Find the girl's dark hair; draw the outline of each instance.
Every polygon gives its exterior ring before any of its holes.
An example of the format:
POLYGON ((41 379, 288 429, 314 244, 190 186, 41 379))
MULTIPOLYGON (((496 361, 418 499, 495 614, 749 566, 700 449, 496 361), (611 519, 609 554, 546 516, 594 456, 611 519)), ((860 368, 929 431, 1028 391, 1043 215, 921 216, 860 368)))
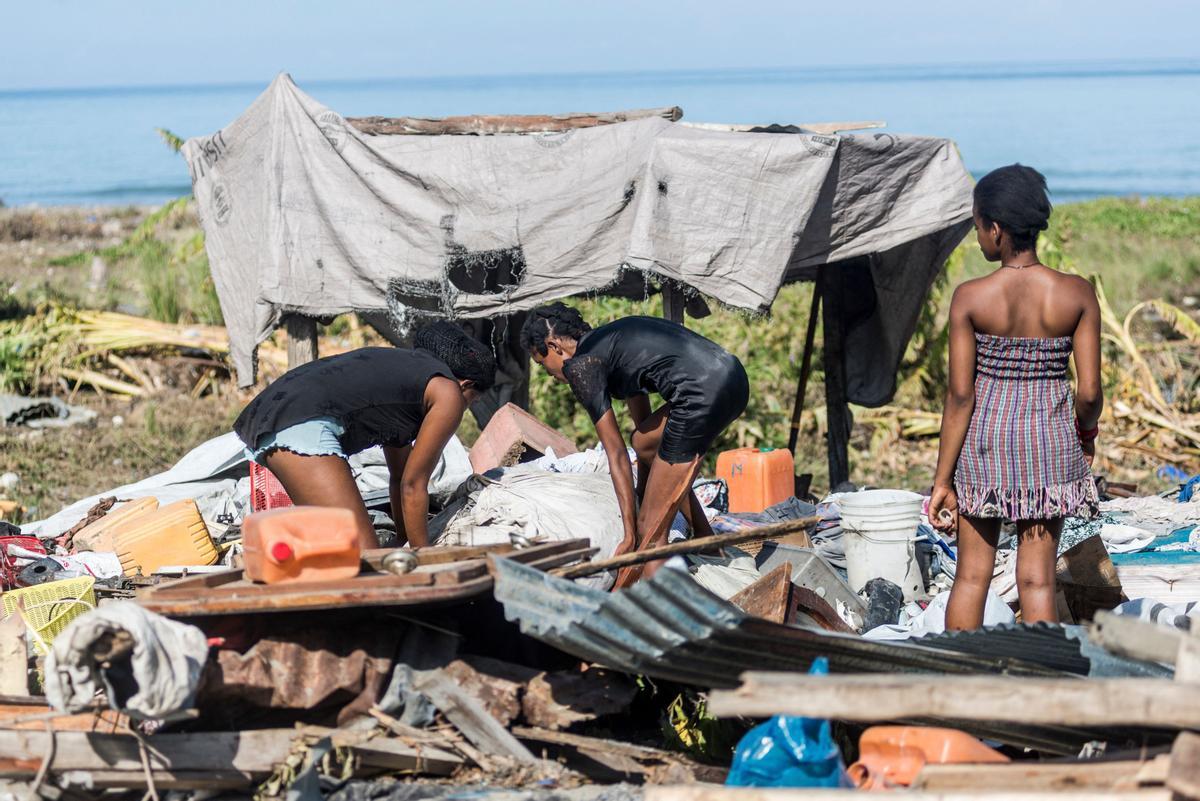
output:
POLYGON ((560 302, 555 302, 531 311, 522 328, 520 344, 524 350, 544 356, 548 353, 546 341, 548 336, 556 336, 578 340, 591 329, 577 310, 560 302))
POLYGON ((470 380, 478 391, 484 392, 495 383, 496 363, 494 356, 489 348, 472 337, 455 324, 445 321, 438 321, 424 326, 416 334, 413 341, 413 347, 429 351, 448 366, 457 380, 470 380))
POLYGON ((1039 233, 1047 228, 1052 207, 1048 196, 1046 181, 1043 175, 1033 168, 1018 164, 1014 164, 993 170, 979 180, 974 189, 974 201, 977 212, 987 222, 993 222, 1009 233, 1014 248, 1017 252, 1034 249, 1039 233))

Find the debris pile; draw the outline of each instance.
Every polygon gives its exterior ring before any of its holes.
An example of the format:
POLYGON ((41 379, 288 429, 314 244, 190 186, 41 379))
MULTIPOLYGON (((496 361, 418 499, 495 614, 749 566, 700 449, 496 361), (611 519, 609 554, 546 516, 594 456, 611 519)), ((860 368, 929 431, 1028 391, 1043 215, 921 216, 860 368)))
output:
MULTIPOLYGON (((883 789, 947 794, 994 791, 1041 799, 1067 789, 1196 798, 1200 711, 1194 690, 1200 642, 1190 626, 1200 597, 1200 480, 1166 496, 1109 498, 1096 521, 1069 521, 1058 566, 1060 625, 1018 623, 1012 542, 1005 533, 981 631, 945 632, 945 602, 955 577, 956 545, 929 526, 924 496, 899 490, 847 491, 817 499, 741 493, 736 472, 694 485, 715 535, 692 539, 681 515, 666 545, 614 557, 621 531, 602 449, 563 454, 537 421, 502 412, 480 455, 451 440, 431 481, 433 547, 349 552, 336 515, 285 506, 267 512, 233 434, 203 444, 163 474, 76 503, 46 521, 0 531, 0 573, 6 617, 0 625, 0 765, 13 790, 60 798, 227 791, 303 799, 432 798, 463 790, 588 801, 603 786, 619 799, 750 799, 746 786, 883 789), (326 561, 296 562, 297 570, 264 571, 258 563, 283 545, 291 558, 310 547, 326 561), (611 590, 617 570, 654 560, 666 566, 627 589, 611 590)), ((383 454, 366 450, 351 461, 381 543, 393 532, 383 454)))

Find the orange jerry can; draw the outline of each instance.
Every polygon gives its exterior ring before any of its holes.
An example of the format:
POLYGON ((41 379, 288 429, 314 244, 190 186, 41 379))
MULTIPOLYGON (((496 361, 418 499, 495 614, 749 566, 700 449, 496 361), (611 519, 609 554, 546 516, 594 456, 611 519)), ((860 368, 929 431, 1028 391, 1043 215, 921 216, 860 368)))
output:
POLYGON ((159 508, 158 500, 153 497, 145 497, 128 502, 77 532, 72 539, 72 547, 77 551, 116 552, 115 533, 128 524, 134 517, 154 511, 159 508))
POLYGON ((146 511, 118 521, 112 530, 114 547, 126 576, 147 575, 164 566, 206 566, 217 562, 219 555, 212 541, 206 525, 194 500, 185 499, 151 511, 146 511))
POLYGON ((243 521, 244 576, 252 581, 267 583, 334 581, 355 577, 360 571, 361 548, 353 512, 347 509, 311 506, 296 506, 269 510, 250 515, 243 521))
POLYGON ((729 512, 759 512, 792 496, 794 492, 794 465, 791 453, 785 449, 769 449, 741 448, 722 452, 717 459, 716 475, 728 484, 729 512))

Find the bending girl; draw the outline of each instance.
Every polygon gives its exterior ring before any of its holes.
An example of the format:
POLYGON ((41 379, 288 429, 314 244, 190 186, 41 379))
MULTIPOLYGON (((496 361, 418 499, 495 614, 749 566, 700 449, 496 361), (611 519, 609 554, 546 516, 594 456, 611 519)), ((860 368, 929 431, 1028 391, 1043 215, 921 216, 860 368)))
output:
POLYGON ((1103 400, 1100 379, 1100 311, 1093 287, 1082 277, 1061 273, 1040 263, 1036 250, 1037 234, 1047 227, 1051 208, 1043 175, 1028 167, 1013 165, 995 170, 980 180, 974 191, 974 220, 978 243, 986 259, 1001 264, 991 275, 963 283, 955 292, 950 309, 950 374, 930 517, 939 528, 958 531, 958 564, 946 616, 947 629, 972 629, 981 626, 987 591, 992 579, 1000 523, 1006 518, 1017 523, 1017 584, 1023 622, 1056 621, 1055 572, 1057 545, 1064 516, 1091 516, 1099 500, 1090 468, 1103 400), (1077 383, 1074 398, 1067 377, 1068 360, 1073 351, 1077 383))
POLYGON ((362 548, 379 547, 369 517, 346 458, 375 445, 382 445, 390 475, 390 502, 399 537, 414 547, 427 545, 428 481, 446 444, 457 429, 468 405, 494 382, 495 361, 491 351, 451 323, 439 321, 417 332, 413 350, 384 347, 364 348, 310 362, 289 371, 262 391, 238 416, 233 427, 247 447, 249 458, 271 470, 296 504, 348 508, 355 513, 362 548))
MULTIPOLYGON (((675 323, 652 317, 625 317, 593 331, 576 310, 559 302, 532 311, 522 330, 522 346, 554 379, 568 383, 590 416, 606 453, 624 524, 624 538, 616 554, 661 544, 677 509, 683 512, 695 536, 712 534, 702 508, 691 489, 701 459, 718 435, 746 409, 749 393, 748 379, 740 361, 715 343, 675 323), (611 397, 625 400, 635 427, 630 439, 637 455, 638 482, 636 496, 623 438, 611 404, 611 397), (656 391, 666 403, 652 412, 648 395, 656 391)), ((640 569, 618 574, 617 586, 626 586, 640 576, 640 569)))

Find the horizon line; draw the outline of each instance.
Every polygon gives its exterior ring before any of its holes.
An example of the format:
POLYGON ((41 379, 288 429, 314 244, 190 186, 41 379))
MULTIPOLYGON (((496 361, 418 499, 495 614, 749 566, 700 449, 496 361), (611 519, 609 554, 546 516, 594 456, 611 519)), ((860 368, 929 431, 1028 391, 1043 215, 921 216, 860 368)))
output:
MULTIPOLYGON (((1189 66, 1183 71, 1200 74, 1200 58, 1174 56, 1118 59, 1082 59, 1031 61, 916 62, 830 65, 803 65, 736 67, 699 67, 666 69, 594 70, 567 72, 527 72, 484 74, 474 73, 306 79, 298 84, 331 87, 455 81, 494 81, 540 79, 580 79, 620 77, 734 75, 752 76, 767 73, 852 73, 856 71, 890 69, 905 70, 971 68, 1008 69, 1009 73, 998 77, 1139 77, 1160 74, 1177 74, 1180 66, 1189 66), (1046 72, 1047 68, 1057 68, 1059 72, 1046 72)), ((243 80, 203 83, 127 84, 103 84, 86 86, 0 87, 0 96, 86 93, 159 92, 185 90, 217 90, 266 88, 279 74, 292 74, 288 69, 280 69, 267 80, 243 80)), ((993 76, 976 75, 963 77, 984 78, 993 76)))

